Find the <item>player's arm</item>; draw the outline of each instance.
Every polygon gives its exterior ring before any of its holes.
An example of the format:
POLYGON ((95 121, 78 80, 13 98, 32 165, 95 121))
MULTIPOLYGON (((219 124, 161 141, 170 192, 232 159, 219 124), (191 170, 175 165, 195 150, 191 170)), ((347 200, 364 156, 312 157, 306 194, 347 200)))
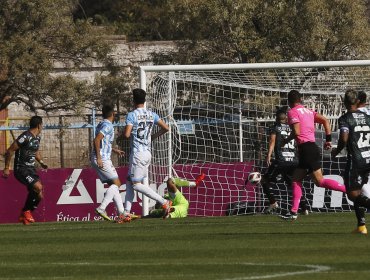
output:
POLYGON ((42 157, 40 151, 37 151, 35 157, 36 159, 40 164, 43 169, 47 169, 48 167, 46 163, 45 165, 45 163, 42 159, 42 157))
POLYGON ((5 164, 3 172, 3 177, 7 178, 9 176, 10 172, 9 170, 10 166, 11 159, 15 151, 17 151, 19 148, 19 146, 15 140, 10 147, 7 150, 5 154, 5 164))
POLYGON ((349 138, 349 125, 344 117, 340 117, 338 121, 338 124, 340 131, 337 147, 337 148, 332 149, 331 154, 331 155, 334 159, 347 145, 349 138))
POLYGON ((98 167, 102 168, 103 166, 103 164, 100 152, 100 146, 101 142, 104 137, 105 136, 101 133, 98 133, 98 134, 94 139, 93 143, 96 156, 97 160, 97 163, 98 167))
POLYGON ((331 155, 333 158, 337 156, 346 146, 348 142, 349 135, 348 131, 342 130, 341 130, 337 146, 337 148, 334 148, 331 153, 331 155))
POLYGON ((164 134, 168 132, 169 130, 169 128, 167 124, 162 120, 158 120, 157 124, 160 128, 160 130, 159 131, 152 135, 152 141, 164 134))
POLYGON ((324 128, 326 136, 324 147, 326 149, 330 149, 331 147, 331 140, 332 142, 331 135, 331 127, 330 123, 327 118, 322 115, 317 113, 315 116, 314 120, 316 124, 317 123, 322 124, 324 128))
POLYGON ((126 139, 129 139, 130 138, 133 127, 133 125, 131 124, 126 124, 123 135, 126 139))
POLYGON ((118 155, 120 157, 125 155, 125 152, 120 149, 116 148, 112 148, 112 151, 118 155))
POLYGON ((269 142, 269 146, 268 153, 266 161, 267 165, 270 166, 271 164, 271 159, 272 153, 274 149, 276 141, 276 133, 271 133, 270 135, 269 142))

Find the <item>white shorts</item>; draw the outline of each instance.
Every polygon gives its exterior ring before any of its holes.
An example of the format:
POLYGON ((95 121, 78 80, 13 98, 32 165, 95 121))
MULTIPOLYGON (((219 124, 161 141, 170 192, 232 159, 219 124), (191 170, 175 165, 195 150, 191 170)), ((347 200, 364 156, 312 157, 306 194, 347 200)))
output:
POLYGON ((96 162, 96 158, 91 161, 92 166, 96 171, 98 175, 98 176, 102 183, 108 183, 113 180, 118 178, 118 175, 116 170, 114 166, 113 165, 111 160, 102 160, 103 164, 103 168, 99 168, 96 162))
POLYGON ((144 178, 148 177, 148 170, 151 160, 151 152, 149 151, 145 151, 141 152, 136 152, 131 154, 130 158, 128 176, 128 180, 129 180, 134 183, 138 182, 142 182, 144 178))

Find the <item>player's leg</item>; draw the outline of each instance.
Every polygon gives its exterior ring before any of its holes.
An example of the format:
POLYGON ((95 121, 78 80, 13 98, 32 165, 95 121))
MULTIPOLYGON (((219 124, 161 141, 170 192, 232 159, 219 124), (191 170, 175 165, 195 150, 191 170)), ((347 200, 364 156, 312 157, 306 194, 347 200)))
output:
POLYGON ((126 191, 125 200, 125 204, 124 209, 125 207, 125 213, 127 214, 131 213, 132 204, 134 199, 135 194, 134 192, 133 185, 129 176, 128 177, 126 183, 126 191))
POLYGON ((116 204, 117 208, 119 212, 123 213, 123 204, 122 199, 120 196, 118 186, 121 184, 119 180, 118 175, 111 161, 112 160, 103 160, 103 168, 99 168, 95 162, 93 164, 94 169, 97 171, 98 176, 103 183, 107 183, 111 186, 105 191, 104 197, 100 205, 95 209, 95 213, 102 217, 103 219, 109 221, 113 220, 107 215, 106 211, 106 207, 112 202, 114 198, 121 204, 120 206, 116 204), (119 185, 113 183, 115 182, 119 185))
POLYGON ((32 213, 37 207, 43 197, 43 192, 42 194, 43 187, 38 175, 35 170, 28 169, 18 170, 14 173, 17 180, 28 187, 28 194, 23 208, 19 217, 19 221, 26 225, 35 222, 35 220, 32 215, 32 213))
POLYGON ((365 177, 369 175, 365 174, 359 174, 357 170, 353 169, 350 162, 347 163, 344 173, 344 181, 346 188, 348 197, 354 204, 354 208, 357 221, 357 226, 353 233, 367 234, 367 230, 365 220, 365 210, 355 199, 361 194, 363 182, 365 177))
POLYGON ((306 177, 307 173, 307 169, 308 169, 312 160, 312 154, 314 154, 314 159, 321 155, 320 154, 317 146, 313 143, 305 143, 298 146, 298 158, 299 160, 298 165, 295 169, 292 176, 292 183, 291 187, 292 191, 292 205, 290 213, 288 213, 282 218, 294 220, 298 217, 297 215, 302 195, 302 180, 306 177))
POLYGON ((314 183, 319 187, 342 192, 346 192, 345 186, 336 181, 332 179, 324 178, 323 175, 321 167, 320 169, 314 170, 310 175, 314 183))
MULTIPOLYGON (((282 173, 284 180, 288 186, 293 186, 292 185, 293 179, 293 175, 294 171, 297 167, 297 165, 292 165, 292 166, 284 168, 284 172, 282 173)), ((303 194, 304 189, 303 184, 301 187, 302 191, 302 195, 301 197, 299 207, 300 205, 301 213, 304 215, 308 215, 309 213, 309 204, 307 199, 303 194)), ((292 189, 289 187, 288 190, 289 196, 292 196, 292 189)))
POLYGON ((268 199, 269 201, 269 206, 265 211, 266 215, 274 212, 279 206, 273 193, 273 184, 274 178, 276 178, 278 174, 277 173, 277 167, 275 163, 272 163, 269 167, 265 174, 262 175, 261 185, 264 193, 268 199))
POLYGON ((148 175, 148 170, 151 159, 151 154, 147 151, 145 152, 139 152, 133 155, 132 164, 130 172, 130 178, 133 185, 133 189, 145 195, 159 203, 163 204, 167 201, 146 184, 143 184, 144 180, 148 175))
POLYGON ((298 212, 299 207, 302 195, 302 180, 306 177, 307 173, 307 170, 299 167, 294 170, 292 178, 292 202, 291 213, 296 216, 298 212))

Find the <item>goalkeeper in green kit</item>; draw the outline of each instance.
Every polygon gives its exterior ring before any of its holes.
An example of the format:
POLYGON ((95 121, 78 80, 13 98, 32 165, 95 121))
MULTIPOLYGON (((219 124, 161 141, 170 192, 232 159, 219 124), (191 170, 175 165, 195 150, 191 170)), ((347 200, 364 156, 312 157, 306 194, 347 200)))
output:
POLYGON ((156 218, 163 217, 164 219, 169 218, 183 218, 187 217, 188 213, 189 203, 182 193, 177 188, 184 187, 196 187, 203 181, 205 177, 204 172, 198 176, 194 182, 179 178, 169 178, 167 181, 167 188, 168 192, 164 198, 172 201, 172 206, 167 216, 163 216, 163 209, 159 207, 152 210, 147 217, 156 218))

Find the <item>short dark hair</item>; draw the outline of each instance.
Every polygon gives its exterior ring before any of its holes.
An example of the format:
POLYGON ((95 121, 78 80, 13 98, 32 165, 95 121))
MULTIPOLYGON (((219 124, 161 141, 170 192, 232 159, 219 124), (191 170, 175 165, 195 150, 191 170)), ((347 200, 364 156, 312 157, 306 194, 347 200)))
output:
POLYGON ((114 109, 112 105, 110 104, 105 104, 104 106, 103 104, 102 113, 104 119, 105 119, 112 116, 114 112, 114 109))
POLYGON ((288 103, 291 104, 300 103, 301 101, 301 97, 300 93, 296 90, 291 90, 288 94, 288 103))
POLYGON ((133 88, 132 94, 133 92, 133 100, 136 105, 139 104, 144 104, 146 99, 146 94, 145 90, 138 88, 134 89, 133 88))
POLYGON ((275 114, 276 122, 277 122, 281 123, 280 122, 281 115, 285 114, 286 116, 286 109, 283 107, 279 107, 281 108, 277 108, 277 110, 275 114))
POLYGON ((358 94, 358 99, 361 104, 367 103, 366 102, 367 96, 365 91, 359 91, 358 94))
POLYGON ((346 106, 351 105, 355 105, 359 99, 358 98, 358 94, 356 90, 352 89, 347 89, 345 93, 344 99, 343 101, 346 106))
POLYGON ((37 128, 41 123, 42 125, 42 118, 39 116, 32 116, 29 123, 30 128, 37 128))

